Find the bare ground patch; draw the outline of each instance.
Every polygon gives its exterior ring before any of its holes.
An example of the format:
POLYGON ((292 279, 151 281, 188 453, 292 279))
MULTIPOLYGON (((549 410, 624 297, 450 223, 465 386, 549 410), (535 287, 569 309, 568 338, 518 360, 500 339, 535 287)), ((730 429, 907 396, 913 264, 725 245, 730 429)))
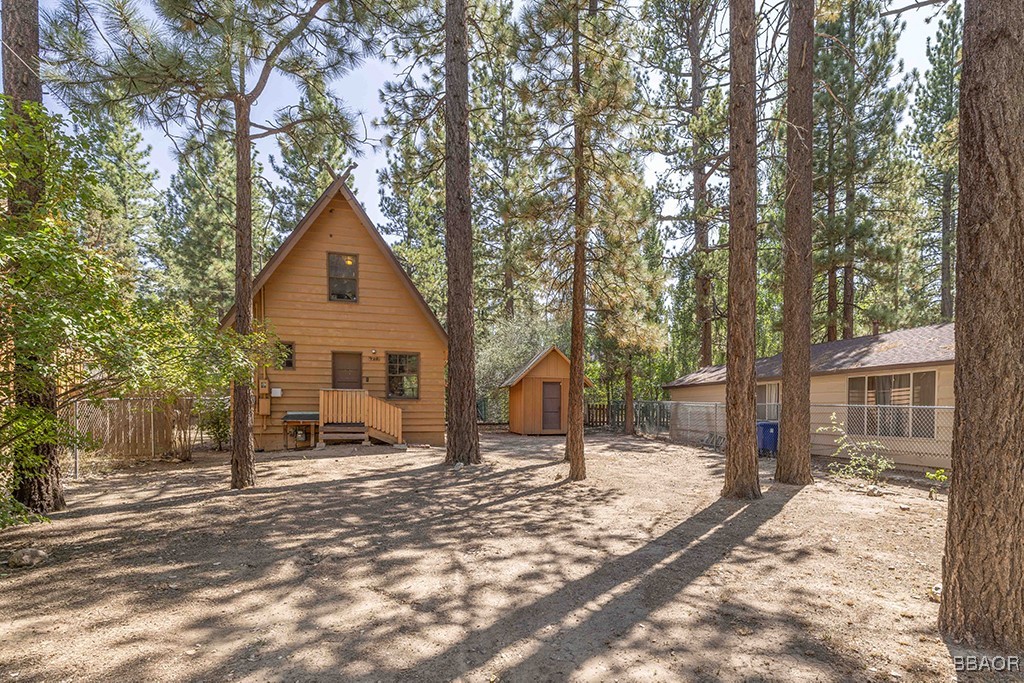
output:
POLYGON ((31 544, 51 553, 48 563, 29 570, 0 569, 0 680, 150 681, 647 680, 749 681, 952 680, 950 654, 935 630, 937 607, 926 595, 939 580, 946 502, 929 500, 924 488, 893 484, 883 498, 871 498, 818 472, 818 484, 801 489, 767 484, 765 499, 748 504, 720 500, 722 457, 683 446, 603 435, 588 435, 588 481, 567 484, 560 439, 484 434, 485 464, 456 470, 441 464, 442 451, 334 448, 301 454, 269 454, 259 466, 259 489, 230 492, 225 454, 199 454, 197 462, 96 478, 70 488, 70 509, 46 524, 0 534, 0 555, 31 544))

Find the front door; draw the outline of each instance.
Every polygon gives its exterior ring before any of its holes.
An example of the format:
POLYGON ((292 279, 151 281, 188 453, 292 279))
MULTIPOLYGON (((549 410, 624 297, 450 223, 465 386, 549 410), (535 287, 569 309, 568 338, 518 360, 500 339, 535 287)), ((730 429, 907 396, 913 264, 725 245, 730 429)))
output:
POLYGON ((543 382, 543 407, 542 430, 561 430, 561 382, 543 382))
POLYGON ((336 389, 362 389, 361 353, 333 352, 332 357, 332 387, 336 389))

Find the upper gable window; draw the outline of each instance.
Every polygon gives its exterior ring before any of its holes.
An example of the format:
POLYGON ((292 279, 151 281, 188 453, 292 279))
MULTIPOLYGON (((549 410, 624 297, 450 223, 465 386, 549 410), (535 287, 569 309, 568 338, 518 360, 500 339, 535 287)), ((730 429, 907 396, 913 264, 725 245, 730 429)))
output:
POLYGON ((356 301, 358 297, 358 256, 349 254, 328 253, 329 301, 356 301))

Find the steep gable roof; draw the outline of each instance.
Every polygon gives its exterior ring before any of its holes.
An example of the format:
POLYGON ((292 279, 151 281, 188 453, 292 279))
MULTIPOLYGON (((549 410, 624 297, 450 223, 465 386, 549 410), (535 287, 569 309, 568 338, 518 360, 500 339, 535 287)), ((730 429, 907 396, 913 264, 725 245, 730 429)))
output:
MULTIPOLYGON (((954 323, 944 323, 818 344, 811 346, 811 376, 864 369, 949 363, 954 361, 954 323)), ((704 367, 666 384, 664 388, 725 383, 726 379, 726 365, 704 367)), ((781 354, 756 360, 755 369, 758 380, 782 378, 781 354)))
MULTIPOLYGON (((528 374, 532 369, 551 353, 555 353, 563 359, 567 365, 570 362, 567 356, 556 346, 552 346, 539 352, 532 359, 522 366, 500 385, 501 388, 510 387, 515 384, 528 374)), ((584 375, 585 385, 592 387, 593 383, 584 375)))
MULTIPOLYGON (((253 292, 259 292, 291 251, 307 232, 335 196, 340 193, 354 211, 360 223, 369 234, 414 300, 427 318, 432 328, 440 338, 446 341, 447 337, 445 330, 387 243, 376 229, 363 207, 345 183, 345 176, 340 176, 333 181, 314 203, 303 218, 284 241, 256 277, 253 292)), ((221 321, 222 329, 233 323, 237 307, 233 304, 221 321)))

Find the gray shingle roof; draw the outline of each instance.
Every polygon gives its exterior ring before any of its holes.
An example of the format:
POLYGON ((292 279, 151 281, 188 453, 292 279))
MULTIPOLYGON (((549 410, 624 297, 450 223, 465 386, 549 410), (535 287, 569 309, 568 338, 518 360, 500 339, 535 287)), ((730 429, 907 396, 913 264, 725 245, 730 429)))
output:
MULTIPOLYGON (((954 361, 954 323, 943 323, 838 341, 816 344, 811 347, 811 375, 817 375, 871 368, 948 363, 954 361)), ((726 367, 722 365, 705 367, 665 384, 663 388, 724 383, 726 378, 726 367)), ((780 378, 782 373, 781 353, 767 358, 758 359, 755 365, 758 380, 780 378)))

